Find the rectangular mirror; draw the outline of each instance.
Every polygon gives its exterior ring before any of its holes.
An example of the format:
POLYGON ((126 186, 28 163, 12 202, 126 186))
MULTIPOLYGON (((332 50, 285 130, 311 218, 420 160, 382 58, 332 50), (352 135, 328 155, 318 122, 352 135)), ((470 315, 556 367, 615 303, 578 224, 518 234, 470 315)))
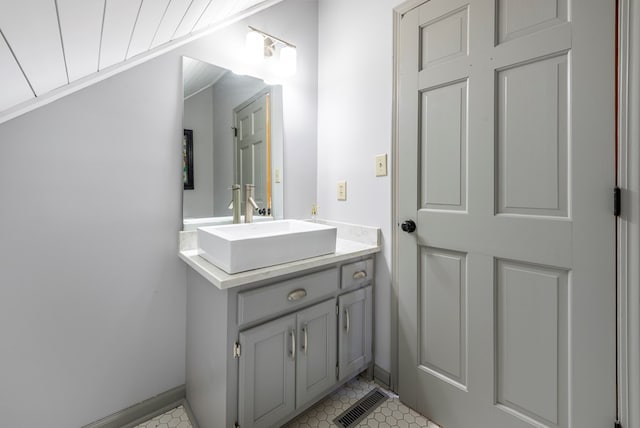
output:
MULTIPOLYGON (((259 221, 263 218, 284 218, 283 207, 283 182, 282 178, 283 156, 282 89, 280 85, 268 85, 262 80, 254 77, 235 74, 229 70, 195 59, 183 57, 183 78, 184 98, 183 125, 189 144, 183 144, 183 162, 185 182, 183 193, 183 215, 184 229, 188 230, 204 225, 232 223, 232 211, 229 207, 232 184, 255 184, 254 198, 260 208, 254 212, 254 221, 259 221)), ((240 212, 244 214, 244 205, 240 212)))

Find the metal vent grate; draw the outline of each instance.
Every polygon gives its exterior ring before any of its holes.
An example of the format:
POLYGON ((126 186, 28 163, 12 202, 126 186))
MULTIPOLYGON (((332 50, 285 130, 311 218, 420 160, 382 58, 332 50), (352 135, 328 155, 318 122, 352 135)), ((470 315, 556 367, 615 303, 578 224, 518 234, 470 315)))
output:
POLYGON ((344 428, 349 428, 354 427, 389 397, 380 390, 377 387, 332 421, 339 427, 344 428))

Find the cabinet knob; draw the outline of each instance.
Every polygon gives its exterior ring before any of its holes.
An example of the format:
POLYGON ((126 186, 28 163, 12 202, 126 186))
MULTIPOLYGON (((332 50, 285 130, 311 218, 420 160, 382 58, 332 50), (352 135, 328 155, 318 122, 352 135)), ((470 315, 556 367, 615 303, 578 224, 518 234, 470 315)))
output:
POLYGON ((306 297, 307 293, 305 289, 296 289, 288 294, 287 299, 287 300, 292 302, 297 301, 305 297, 306 297))

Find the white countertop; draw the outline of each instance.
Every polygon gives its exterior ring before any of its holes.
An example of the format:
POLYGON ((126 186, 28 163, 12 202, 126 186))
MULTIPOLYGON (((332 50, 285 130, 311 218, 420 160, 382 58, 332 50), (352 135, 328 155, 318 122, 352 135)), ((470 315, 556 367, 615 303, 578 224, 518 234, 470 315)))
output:
POLYGON ((187 264, 219 289, 226 289, 297 272, 312 268, 320 267, 362 256, 376 253, 381 251, 380 236, 380 229, 378 228, 321 220, 315 220, 321 223, 337 227, 336 253, 335 253, 248 271, 233 274, 229 274, 207 261, 199 255, 196 230, 180 231, 180 242, 179 257, 187 264))

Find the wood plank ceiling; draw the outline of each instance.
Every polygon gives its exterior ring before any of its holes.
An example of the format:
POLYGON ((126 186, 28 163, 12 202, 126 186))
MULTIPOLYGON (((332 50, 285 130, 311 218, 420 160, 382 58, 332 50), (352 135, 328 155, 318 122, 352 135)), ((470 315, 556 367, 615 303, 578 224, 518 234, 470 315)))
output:
POLYGON ((229 71, 223 68, 204 62, 183 56, 183 86, 184 98, 185 100, 212 86, 225 75, 229 71))
POLYGON ((144 55, 159 47, 178 42, 199 33, 206 33, 207 28, 219 25, 265 3, 274 3, 274 0, 0 0, 0 115, 15 106, 38 98, 54 90, 113 66, 144 55))

